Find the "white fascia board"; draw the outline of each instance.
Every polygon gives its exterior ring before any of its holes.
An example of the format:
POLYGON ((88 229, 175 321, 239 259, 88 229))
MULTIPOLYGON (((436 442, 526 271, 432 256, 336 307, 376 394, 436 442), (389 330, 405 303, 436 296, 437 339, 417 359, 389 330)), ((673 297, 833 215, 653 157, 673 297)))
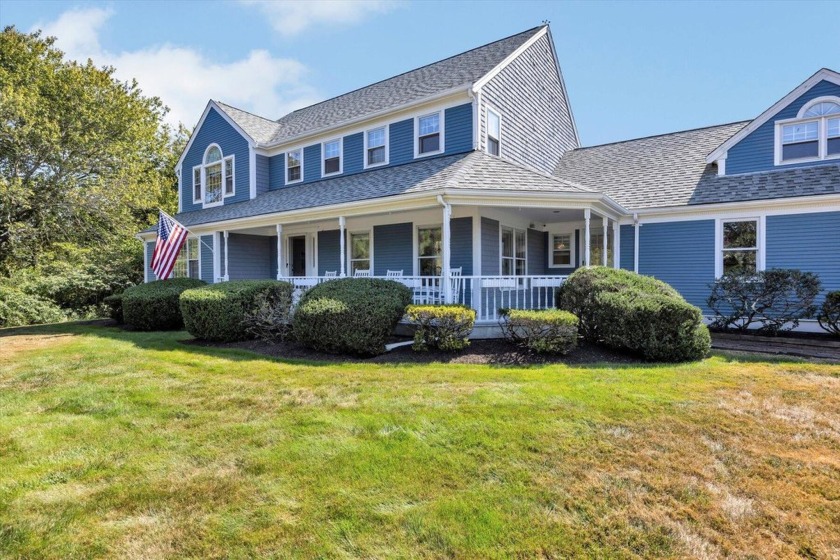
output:
POLYGON ((514 60, 535 43, 548 32, 548 26, 544 26, 540 30, 487 73, 478 80, 472 86, 472 91, 477 92, 488 82, 492 79, 514 60))
POLYGON ((369 122, 389 115, 399 113, 453 96, 462 94, 465 102, 469 102, 470 98, 468 94, 472 84, 465 84, 395 107, 393 107, 344 121, 337 124, 308 131, 293 137, 284 138, 281 142, 272 144, 257 144, 257 154, 270 156, 281 153, 290 145, 316 143, 319 137, 333 137, 338 135, 345 136, 376 126, 369 122), (341 130, 362 124, 366 123, 359 130, 351 131, 341 130))
POLYGON ((249 135, 236 123, 230 117, 224 110, 220 108, 216 102, 210 99, 197 124, 194 128, 191 134, 187 144, 177 162, 175 169, 181 167, 184 159, 189 151, 194 141, 195 137, 206 119, 211 109, 215 109, 219 115, 238 132, 242 136, 248 141, 250 147, 255 147, 257 142, 249 135))
POLYGON ((805 93, 822 80, 828 81, 840 86, 840 73, 824 68, 817 72, 757 117, 738 132, 723 143, 706 157, 706 163, 710 164, 724 156, 729 149, 749 135, 797 98, 805 93))
POLYGON ((556 48, 550 28, 547 27, 548 38, 561 87, 569 114, 578 149, 580 146, 580 141, 575 118, 571 106, 571 104, 563 75, 557 54, 556 48))

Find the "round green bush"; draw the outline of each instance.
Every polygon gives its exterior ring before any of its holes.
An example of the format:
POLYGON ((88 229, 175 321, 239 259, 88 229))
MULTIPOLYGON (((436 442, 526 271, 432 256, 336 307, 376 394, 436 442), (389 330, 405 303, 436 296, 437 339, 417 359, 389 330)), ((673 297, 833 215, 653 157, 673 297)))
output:
POLYGON ((0 286, 0 328, 59 322, 67 318, 64 312, 53 302, 39 296, 28 294, 7 286, 0 286))
POLYGON ((103 299, 103 302, 106 307, 109 317, 120 324, 124 323, 122 300, 123 295, 121 294, 113 294, 108 296, 103 299))
POLYGON ((245 323, 246 315, 254 311, 258 304, 258 297, 263 296, 272 302, 283 302, 284 307, 291 307, 293 286, 287 282, 271 280, 242 280, 209 285, 184 291, 180 296, 180 307, 186 330, 195 337, 206 340, 223 342, 243 340, 250 337, 245 323))
POLYGON ((167 330, 175 330, 183 328, 183 321, 180 309, 179 297, 183 291, 205 285, 203 281, 197 279, 183 278, 176 278, 151 282, 134 286, 125 290, 122 295, 124 321, 134 329, 144 331, 167 330))
POLYGON ((370 356, 383 353, 385 344, 412 299, 412 291, 400 282, 368 278, 344 278, 319 284, 304 294, 294 315, 293 324, 294 336, 299 342, 316 350, 331 353, 344 353, 363 356, 370 356))

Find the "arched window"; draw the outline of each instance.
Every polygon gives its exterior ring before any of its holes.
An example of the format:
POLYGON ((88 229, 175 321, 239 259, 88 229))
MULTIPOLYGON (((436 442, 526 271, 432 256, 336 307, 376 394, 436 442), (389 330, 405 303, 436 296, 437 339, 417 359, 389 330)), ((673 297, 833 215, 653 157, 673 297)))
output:
POLYGON ((820 97, 803 106, 796 119, 777 122, 777 163, 791 163, 840 158, 840 97, 820 97))
POLYGON ((193 167, 193 203, 201 203, 205 207, 213 206, 221 204, 224 198, 235 195, 235 155, 224 157, 221 148, 216 144, 212 144, 207 147, 204 155, 202 165, 193 167))

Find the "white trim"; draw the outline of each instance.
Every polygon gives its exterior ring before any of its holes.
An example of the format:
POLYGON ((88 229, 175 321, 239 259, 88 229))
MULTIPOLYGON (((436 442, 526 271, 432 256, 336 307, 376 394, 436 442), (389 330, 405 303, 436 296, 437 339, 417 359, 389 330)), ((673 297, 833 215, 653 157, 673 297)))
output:
MULTIPOLYGON (((257 194, 257 180, 256 157, 256 153, 254 147, 249 145, 249 181, 250 199, 256 198, 257 194)), ((234 195, 236 191, 235 188, 236 181, 235 174, 235 161, 234 163, 234 173, 233 177, 234 185, 234 195)), ((233 194, 228 196, 234 196, 233 194)))
POLYGON ((717 158, 716 162, 717 168, 717 175, 722 176, 726 175, 726 157, 722 157, 718 159, 717 158))
POLYGON ((337 176, 343 174, 344 153, 343 146, 343 137, 339 136, 339 137, 323 141, 320 145, 321 157, 321 177, 323 178, 337 176), (330 174, 325 173, 325 164, 326 160, 325 151, 325 144, 338 142, 339 146, 339 170, 330 174))
POLYGON ((485 104, 485 123, 484 146, 484 151, 489 155, 496 157, 502 157, 502 128, 503 124, 502 121, 503 117, 500 111, 490 107, 489 104, 485 104), (498 142, 499 150, 499 154, 491 154, 489 151, 489 141, 490 137, 489 130, 489 114, 492 113, 498 117, 499 121, 499 137, 495 140, 498 142))
POLYGON ((618 269, 620 268, 620 225, 615 219, 612 223, 613 233, 613 244, 614 248, 613 261, 613 268, 618 269))
POLYGON ((472 91, 477 92, 488 82, 501 72, 508 65, 534 44, 544 35, 548 32, 548 26, 544 26, 530 38, 487 73, 472 85, 472 91))
POLYGON ((561 70, 552 33, 549 26, 547 26, 548 41, 551 47, 553 58, 560 83, 563 93, 564 99, 569 115, 575 137, 576 147, 580 147, 580 140, 575 118, 571 106, 571 104, 562 71, 561 70))
POLYGON ((590 208, 584 208, 584 219, 585 223, 584 230, 584 258, 582 266, 589 267, 591 259, 591 212, 590 208))
MULTIPOLYGON (((200 168, 201 170, 201 185, 200 192, 201 198, 199 202, 194 199, 194 204, 201 203, 203 209, 216 207, 224 204, 225 192, 225 177, 226 157, 220 145, 214 142, 207 145, 202 155, 200 168), (218 202, 206 204, 207 196, 206 188, 207 186, 207 168, 216 165, 220 165, 220 182, 221 196, 218 202), (220 160, 209 163, 205 163, 207 154, 213 147, 217 148, 220 154, 220 160)), ((194 170, 192 180, 195 180, 194 170)), ((194 183, 193 186, 193 197, 194 195, 194 183)))
POLYGON ((183 211, 183 200, 184 192, 183 194, 182 167, 177 165, 175 172, 178 179, 178 211, 179 213, 183 211))
POLYGON ((143 243, 144 272, 144 283, 149 283, 149 275, 150 269, 149 271, 148 256, 148 243, 150 242, 144 240, 143 243))
POLYGON ((640 253, 639 249, 640 245, 640 224, 637 216, 635 214, 634 217, 634 272, 638 274, 639 272, 639 259, 640 253))
MULTIPOLYGON (((840 159, 840 153, 831 155, 828 154, 828 141, 827 120, 832 120, 840 118, 840 113, 835 115, 801 118, 784 119, 775 122, 774 135, 774 166, 783 166, 811 162, 829 161, 840 159), (817 133, 818 155, 814 156, 786 160, 782 160, 784 144, 783 137, 784 127, 799 124, 806 124, 812 122, 817 122, 817 133)), ((840 98, 828 97, 821 97, 816 100, 831 101, 840 104, 840 98)), ((814 104, 810 103, 802 107, 804 108, 814 104)), ((801 109, 800 115, 805 112, 801 109)))
POLYGON ((229 234, 228 230, 223 230, 224 242, 224 270, 225 274, 221 278, 222 281, 229 281, 229 234))
POLYGON ((192 132, 186 146, 183 151, 176 164, 175 168, 181 167, 187 154, 189 151, 196 137, 208 115, 211 108, 215 109, 219 115, 241 135, 249 142, 249 146, 255 146, 255 140, 242 129, 224 110, 220 108, 216 102, 211 99, 208 103, 192 132))
POLYGON ((303 182, 304 178, 304 146, 287 149, 283 155, 283 172, 284 186, 297 184, 303 182), (300 178, 294 181, 288 181, 288 162, 289 152, 300 151, 300 178))
POLYGON ((213 239, 213 278, 211 283, 217 283, 220 277, 221 271, 221 257, 219 249, 219 236, 220 232, 217 231, 212 233, 213 239))
POLYGON ((414 144, 414 159, 418 159, 445 153, 445 109, 441 109, 433 111, 415 116, 413 120, 414 122, 413 128, 414 144), (419 153, 419 119, 439 114, 439 149, 433 152, 419 153))
POLYGON ((352 257, 352 236, 360 234, 368 234, 369 242, 369 259, 354 259, 357 260, 368 260, 371 273, 373 276, 374 264, 374 227, 372 226, 367 228, 363 227, 351 229, 345 229, 344 233, 347 239, 347 244, 349 248, 346 253, 346 267, 347 275, 352 276, 352 264, 354 260, 352 257))
POLYGON ((840 86, 840 73, 824 68, 817 72, 757 117, 742 129, 723 143, 706 157, 707 165, 724 156, 729 149, 753 132, 796 99, 805 93, 821 81, 827 81, 840 86))
MULTIPOLYGON (((817 104, 822 103, 831 103, 840 105, 840 97, 836 96, 823 96, 812 99, 801 107, 796 117, 800 119, 807 118, 803 116, 810 108, 817 104)), ((819 117, 806 117, 809 118, 821 118, 819 117)), ((835 114, 836 116, 840 116, 840 114, 835 114)))
POLYGON ((390 130, 390 123, 381 126, 377 126, 367 129, 362 132, 363 136, 363 169, 368 169, 386 166, 389 164, 389 156, 390 148, 389 144, 390 130), (385 158, 383 162, 374 164, 368 164, 368 152, 369 148, 368 143, 368 133, 372 131, 380 129, 381 128, 385 130, 384 139, 385 137, 384 146, 385 158))
POLYGON ((203 165, 197 165, 192 168, 191 183, 192 204, 202 204, 203 200, 202 198, 203 194, 203 165), (199 172, 199 197, 195 199, 195 172, 197 169, 199 172))
POLYGON ((575 268, 577 254, 575 240, 576 236, 573 228, 570 233, 568 230, 550 229, 548 230, 547 257, 547 268, 562 269, 575 268), (566 265, 553 265, 553 235, 565 235, 569 236, 570 242, 570 264, 566 265))
MULTIPOLYGON (((441 239, 443 245, 443 226, 442 222, 430 223, 418 223, 413 221, 413 241, 412 239, 413 247, 413 276, 420 276, 419 265, 419 229, 441 229, 441 239)), ((441 259, 443 258, 442 249, 441 250, 441 259)))
POLYGON ((279 223, 275 225, 275 230, 277 239, 276 244, 276 249, 277 269, 276 274, 277 280, 282 280, 284 276, 283 273, 284 268, 283 236, 283 225, 279 223))
POLYGON ((472 213, 472 266, 473 274, 476 275, 480 274, 482 264, 481 257, 481 251, 482 247, 481 242, 481 223, 482 217, 479 209, 475 207, 472 213))
MULTIPOLYGON (((723 224, 728 222, 747 221, 756 221, 756 271, 762 271, 765 269, 766 257, 766 233, 766 220, 765 216, 755 215, 750 216, 737 216, 715 219, 715 279, 720 278, 723 274, 723 224)), ((751 248, 745 248, 747 251, 751 248)))
POLYGON ((516 261, 521 259, 515 255, 517 254, 516 235, 517 231, 525 233, 525 240, 524 275, 528 276, 528 231, 528 227, 523 228, 505 224, 499 220, 499 225, 498 229, 499 233, 499 274, 507 276, 503 271, 503 263, 504 259, 509 259, 513 261, 513 270, 510 276, 518 276, 516 273, 516 261), (503 229, 507 228, 513 232, 513 252, 512 257, 505 257, 503 254, 503 229))

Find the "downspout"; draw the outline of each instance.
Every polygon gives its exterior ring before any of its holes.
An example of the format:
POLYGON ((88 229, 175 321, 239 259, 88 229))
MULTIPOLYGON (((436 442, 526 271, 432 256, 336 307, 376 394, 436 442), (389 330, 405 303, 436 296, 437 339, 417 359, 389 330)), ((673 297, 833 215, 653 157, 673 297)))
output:
POLYGON ((639 230, 640 226, 637 212, 633 214, 634 226, 634 272, 637 273, 639 272, 639 230))
POLYGON ((452 288, 450 278, 450 233, 451 205, 445 202, 442 195, 438 195, 437 200, 443 207, 443 219, 442 230, 443 252, 442 256, 443 264, 443 291, 445 303, 451 303, 452 299, 452 288))

